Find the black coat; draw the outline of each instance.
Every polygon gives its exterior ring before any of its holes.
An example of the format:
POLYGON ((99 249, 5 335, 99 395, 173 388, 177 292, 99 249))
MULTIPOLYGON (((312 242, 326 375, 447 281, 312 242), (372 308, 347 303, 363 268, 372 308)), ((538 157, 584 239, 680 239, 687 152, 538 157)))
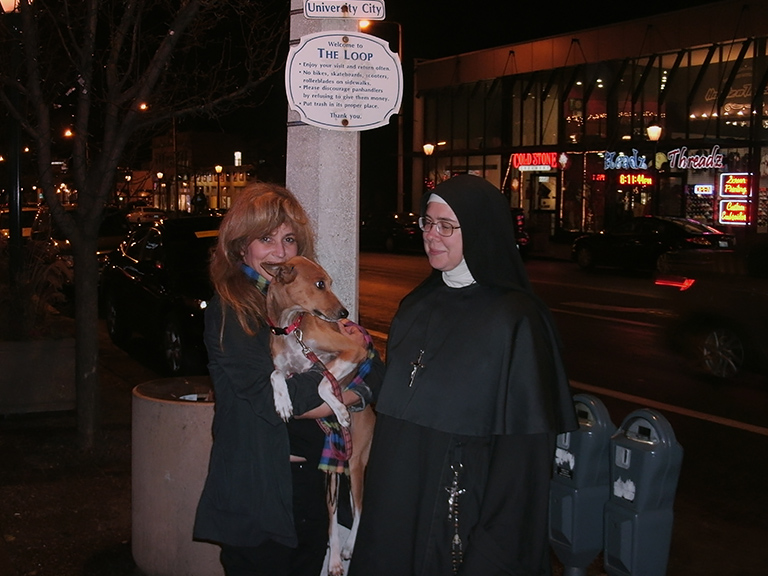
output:
MULTIPOLYGON (((197 511, 193 538, 234 546, 255 546, 268 539, 293 547, 297 543, 292 511, 292 479, 289 461, 290 449, 287 427, 275 410, 270 376, 273 366, 269 346, 269 330, 263 327, 254 337, 245 334, 231 309, 227 313, 221 342, 221 301, 215 296, 206 311, 205 341, 209 356, 209 370, 214 387, 216 401, 213 428, 214 441, 209 464, 209 471, 197 511)), ((316 393, 321 376, 318 372, 310 372, 287 379, 295 414, 300 414, 320 405, 322 401, 316 393)))

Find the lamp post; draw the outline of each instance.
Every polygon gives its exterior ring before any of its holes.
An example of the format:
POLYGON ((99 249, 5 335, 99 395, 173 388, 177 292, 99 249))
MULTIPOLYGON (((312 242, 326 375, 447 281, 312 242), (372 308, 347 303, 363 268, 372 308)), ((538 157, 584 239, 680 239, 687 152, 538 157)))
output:
POLYGON ((423 151, 426 157, 425 166, 426 171, 425 186, 427 186, 427 181, 430 177, 430 158, 435 150, 435 145, 430 143, 423 144, 423 151))
POLYGON ((220 176, 223 169, 222 165, 215 165, 215 169, 217 176, 217 207, 216 205, 217 210, 221 210, 221 195, 220 176))
POLYGON ((659 172, 656 159, 658 142, 662 133, 662 128, 656 121, 647 126, 646 131, 648 137, 651 142, 653 142, 653 152, 652 163, 654 171, 654 194, 653 199, 654 215, 659 215, 659 209, 660 205, 659 198, 660 191, 659 172))
POLYGON ((162 201, 164 204, 165 202, 165 197, 163 185, 163 179, 164 175, 162 171, 158 171, 156 175, 158 182, 158 195, 162 201))

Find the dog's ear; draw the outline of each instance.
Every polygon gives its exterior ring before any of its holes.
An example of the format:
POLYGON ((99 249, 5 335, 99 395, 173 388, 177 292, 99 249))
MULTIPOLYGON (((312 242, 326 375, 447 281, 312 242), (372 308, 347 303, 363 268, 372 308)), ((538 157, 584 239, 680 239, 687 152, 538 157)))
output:
POLYGON ((294 266, 286 263, 272 263, 262 262, 261 266, 268 274, 272 276, 272 282, 287 284, 293 281, 298 276, 294 266))

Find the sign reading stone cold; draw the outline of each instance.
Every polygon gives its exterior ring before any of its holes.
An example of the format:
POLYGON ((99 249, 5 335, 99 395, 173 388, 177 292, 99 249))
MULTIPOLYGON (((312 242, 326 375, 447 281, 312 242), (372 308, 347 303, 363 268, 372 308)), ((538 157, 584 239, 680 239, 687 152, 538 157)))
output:
POLYGON ((383 20, 385 17, 385 8, 383 0, 304 0, 304 7, 303 12, 305 17, 309 19, 336 18, 342 18, 374 20, 383 20))
POLYGON ((346 131, 362 131, 386 125, 391 115, 398 112, 402 101, 403 85, 402 67, 398 56, 390 50, 385 40, 363 33, 346 31, 325 31, 301 37, 299 44, 291 48, 288 56, 285 79, 287 99, 290 107, 299 113, 303 122, 321 128, 346 131))

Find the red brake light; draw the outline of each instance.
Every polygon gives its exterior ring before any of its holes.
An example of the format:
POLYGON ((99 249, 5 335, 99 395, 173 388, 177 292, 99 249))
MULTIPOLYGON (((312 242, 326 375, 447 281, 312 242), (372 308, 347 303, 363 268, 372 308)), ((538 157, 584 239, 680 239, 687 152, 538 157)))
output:
POLYGON ((696 281, 696 279, 677 276, 663 276, 655 278, 655 285, 675 287, 682 291, 686 290, 693 286, 696 281))
POLYGON ((692 244, 705 246, 709 246, 712 244, 708 238, 700 236, 694 237, 686 238, 685 242, 692 244))

